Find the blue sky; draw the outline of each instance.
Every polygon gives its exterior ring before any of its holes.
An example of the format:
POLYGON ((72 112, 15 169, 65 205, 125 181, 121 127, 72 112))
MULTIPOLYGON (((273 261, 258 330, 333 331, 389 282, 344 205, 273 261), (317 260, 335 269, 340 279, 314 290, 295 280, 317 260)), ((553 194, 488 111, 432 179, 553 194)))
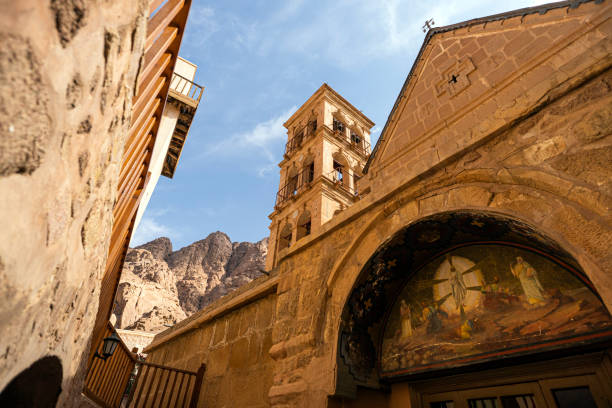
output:
POLYGON ((536 0, 486 1, 482 0, 430 1, 356 0, 284 1, 262 0, 213 2, 193 0, 180 55, 198 65, 195 81, 205 87, 204 95, 189 133, 174 179, 161 177, 142 220, 131 241, 132 247, 162 236, 170 237, 176 249, 201 239, 217 229, 226 232, 233 241, 256 241, 268 235, 269 215, 272 211, 279 182, 278 163, 282 158, 286 135, 282 123, 325 81, 377 124, 371 137, 375 143, 425 36, 421 29, 425 20, 433 18, 438 26, 543 3, 536 0))

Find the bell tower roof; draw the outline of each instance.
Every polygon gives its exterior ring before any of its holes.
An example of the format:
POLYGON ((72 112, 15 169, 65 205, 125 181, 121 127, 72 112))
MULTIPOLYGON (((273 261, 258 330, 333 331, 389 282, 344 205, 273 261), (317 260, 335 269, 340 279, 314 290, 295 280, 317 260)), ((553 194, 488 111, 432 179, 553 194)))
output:
POLYGON ((337 105, 339 105, 344 110, 350 113, 363 122, 363 125, 369 128, 373 127, 375 123, 349 102, 330 86, 324 82, 307 100, 294 114, 283 123, 283 126, 288 129, 302 114, 315 106, 321 98, 327 98, 337 105))

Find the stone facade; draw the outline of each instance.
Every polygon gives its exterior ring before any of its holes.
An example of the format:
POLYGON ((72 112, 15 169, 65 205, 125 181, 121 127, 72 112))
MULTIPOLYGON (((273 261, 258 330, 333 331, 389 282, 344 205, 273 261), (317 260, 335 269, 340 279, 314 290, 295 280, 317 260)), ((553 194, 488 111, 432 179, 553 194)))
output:
MULTIPOLYGON (((563 249, 583 271, 608 309, 612 310, 612 255, 608 245, 612 238, 611 187, 612 138, 611 4, 590 2, 578 5, 565 4, 437 29, 429 33, 418 58, 392 112, 359 185, 362 198, 321 226, 318 232, 293 243, 270 263, 278 286, 265 299, 273 304, 270 353, 271 361, 257 367, 273 378, 264 403, 277 407, 368 406, 407 406, 396 391, 376 392, 376 383, 358 383, 340 362, 339 338, 343 325, 343 313, 364 267, 380 247, 401 231, 430 216, 463 211, 501 216, 522 222, 563 249)), ((224 384, 237 382, 259 389, 261 370, 240 379, 225 370, 233 356, 213 357, 212 346, 228 335, 232 316, 246 315, 248 308, 237 303, 231 314, 222 314, 224 303, 212 304, 204 330, 188 322, 158 335, 149 350, 152 361, 164 363, 193 359, 192 370, 203 360, 211 373, 226 373, 222 383, 205 379, 204 395, 224 395, 223 400, 209 400, 209 406, 251 406, 224 384)), ((242 291, 240 296, 257 298, 266 281, 242 291)), ((238 353, 247 354, 245 341, 238 353)))
POLYGON ((0 290, 2 322, 0 326, 0 389, 31 364, 45 356, 54 356, 60 359, 63 378, 59 406, 75 406, 80 397, 93 324, 97 312, 101 278, 107 256, 119 170, 145 34, 148 2, 55 0, 44 2, 32 1, 4 2, 0 20, 3 40, 0 49, 0 196, 2 239, 0 243, 0 290))
POLYGON ((262 278, 218 301, 215 306, 204 309, 183 322, 163 333, 162 344, 158 338, 144 351, 153 350, 147 361, 196 372, 203 362, 207 365, 199 402, 200 406, 218 406, 263 407, 268 406, 267 395, 272 383, 272 371, 273 361, 268 352, 271 346, 276 303, 276 278, 262 278))

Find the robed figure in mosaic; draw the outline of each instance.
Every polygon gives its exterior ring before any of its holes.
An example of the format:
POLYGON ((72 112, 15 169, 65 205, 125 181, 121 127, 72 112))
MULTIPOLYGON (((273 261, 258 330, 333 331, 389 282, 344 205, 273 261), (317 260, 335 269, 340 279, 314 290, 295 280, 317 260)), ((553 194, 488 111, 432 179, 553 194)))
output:
POLYGON ((543 294, 544 290, 539 280, 535 269, 520 256, 518 256, 515 263, 510 268, 513 275, 514 276, 519 279, 527 302, 531 305, 534 305, 545 302, 545 298, 543 294))

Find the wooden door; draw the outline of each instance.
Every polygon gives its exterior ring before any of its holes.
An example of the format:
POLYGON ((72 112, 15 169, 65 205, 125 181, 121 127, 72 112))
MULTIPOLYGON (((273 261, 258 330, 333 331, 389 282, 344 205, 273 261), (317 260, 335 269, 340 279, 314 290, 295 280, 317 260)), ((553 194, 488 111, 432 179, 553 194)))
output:
POLYGON ((609 408, 609 392, 595 374, 577 376, 557 378, 551 378, 523 383, 499 386, 474 388, 469 389, 428 394, 422 394, 422 408, 429 408, 609 408))

